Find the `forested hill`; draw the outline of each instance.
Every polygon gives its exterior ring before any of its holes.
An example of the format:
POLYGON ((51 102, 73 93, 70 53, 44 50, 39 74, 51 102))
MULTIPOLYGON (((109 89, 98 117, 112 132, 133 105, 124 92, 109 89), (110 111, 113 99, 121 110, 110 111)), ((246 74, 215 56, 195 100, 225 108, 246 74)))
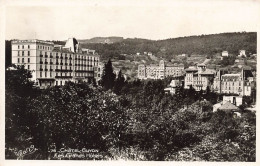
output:
POLYGON ((207 35, 194 36, 174 38, 170 39, 154 41, 155 40, 137 39, 125 39, 119 42, 114 43, 110 44, 92 43, 81 43, 86 48, 95 49, 98 53, 105 56, 107 53, 108 55, 115 54, 135 54, 138 52, 142 53, 145 52, 151 52, 157 56, 173 55, 182 54, 184 53, 189 55, 193 54, 208 55, 218 53, 226 49, 229 53, 238 54, 239 49, 244 49, 248 53, 256 54, 256 50, 257 32, 240 32, 238 33, 226 33, 207 35))

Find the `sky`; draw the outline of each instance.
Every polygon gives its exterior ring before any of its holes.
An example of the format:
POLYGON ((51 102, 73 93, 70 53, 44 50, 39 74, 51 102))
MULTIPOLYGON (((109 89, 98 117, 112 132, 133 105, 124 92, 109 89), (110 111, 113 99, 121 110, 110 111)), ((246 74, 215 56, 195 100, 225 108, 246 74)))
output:
POLYGON ((180 37, 185 36, 231 32, 256 32, 258 27, 258 23, 260 19, 259 14, 259 2, 251 0, 240 1, 230 0, 223 1, 219 0, 181 1, 158 1, 154 0, 150 1, 130 1, 126 0, 121 2, 116 2, 111 0, 110 3, 103 1, 96 1, 96 3, 84 3, 87 1, 66 1, 67 3, 47 3, 27 4, 11 5, 6 5, 5 12, 5 39, 31 39, 54 40, 65 40, 70 37, 74 37, 78 39, 88 39, 94 37, 120 36, 126 38, 142 38, 155 40, 180 37))

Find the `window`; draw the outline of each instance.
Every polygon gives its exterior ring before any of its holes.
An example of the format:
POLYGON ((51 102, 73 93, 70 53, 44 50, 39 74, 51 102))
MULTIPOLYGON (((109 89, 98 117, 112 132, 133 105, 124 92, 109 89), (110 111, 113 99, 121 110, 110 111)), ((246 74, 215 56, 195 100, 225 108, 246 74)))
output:
POLYGON ((45 72, 45 77, 47 77, 47 72, 45 72))
POLYGON ((40 72, 40 77, 42 77, 42 72, 40 72))
POLYGON ((20 63, 20 59, 18 57, 17 62, 18 63, 20 63))
POLYGON ((62 85, 62 81, 60 81, 60 85, 62 85))
POLYGON ((39 49, 39 44, 37 48, 39 49))
POLYGON ((28 65, 28 70, 30 70, 30 65, 28 65))
POLYGON ((24 49, 24 45, 22 45, 22 49, 24 49))
POLYGON ((50 72, 50 77, 52 77, 52 72, 50 72))
POLYGON ((58 81, 56 81, 56 85, 58 85, 58 81))
POLYGON ((28 56, 30 56, 30 51, 28 51, 28 56))
POLYGON ((18 56, 20 56, 20 51, 18 51, 18 56))
POLYGON ((18 49, 20 49, 20 46, 18 44, 18 49))
POLYGON ((24 51, 22 51, 22 56, 24 56, 24 51))
POLYGON ((22 63, 24 63, 24 58, 22 58, 22 63))
POLYGON ((30 45, 28 45, 28 49, 30 49, 30 45))
POLYGON ((28 58, 28 63, 30 63, 30 58, 28 58))

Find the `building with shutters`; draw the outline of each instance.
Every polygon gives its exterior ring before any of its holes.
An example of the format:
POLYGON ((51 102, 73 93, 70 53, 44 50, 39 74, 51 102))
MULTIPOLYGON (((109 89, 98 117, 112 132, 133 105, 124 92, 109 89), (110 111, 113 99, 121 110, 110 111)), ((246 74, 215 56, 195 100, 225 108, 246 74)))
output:
POLYGON ((163 79, 170 76, 175 77, 179 77, 183 75, 184 73, 184 65, 182 64, 169 64, 171 63, 165 64, 165 63, 162 59, 159 63, 159 65, 152 64, 150 65, 145 65, 143 64, 138 66, 138 79, 163 79))
POLYGON ((32 81, 41 88, 45 88, 49 86, 60 85, 64 85, 67 81, 78 82, 85 82, 89 81, 93 79, 97 76, 97 68, 99 64, 99 55, 92 51, 93 52, 86 51, 82 49, 80 43, 74 38, 69 38, 65 45, 56 45, 52 42, 34 39, 35 40, 16 40, 12 41, 12 63, 16 65, 24 65, 26 69, 32 71, 32 81))

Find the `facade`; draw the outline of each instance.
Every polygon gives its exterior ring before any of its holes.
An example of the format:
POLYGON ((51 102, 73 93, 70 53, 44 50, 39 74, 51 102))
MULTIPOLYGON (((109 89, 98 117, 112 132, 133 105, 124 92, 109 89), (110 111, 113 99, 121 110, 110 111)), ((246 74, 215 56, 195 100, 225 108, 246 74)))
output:
POLYGON ((176 88, 180 87, 181 85, 181 81, 179 80, 172 80, 169 86, 168 87, 164 89, 165 93, 174 94, 176 93, 176 88))
POLYGON ((60 45, 54 45, 54 43, 40 40, 16 40, 12 41, 12 63, 16 65, 24 65, 26 69, 27 69, 32 71, 32 80, 41 88, 46 88, 47 86, 62 85, 69 81, 76 82, 84 81, 88 81, 94 78, 95 72, 95 68, 97 68, 99 63, 99 56, 96 54, 90 54, 85 52, 81 49, 80 45, 75 38, 69 38, 64 46, 60 45))
POLYGON ((246 51, 244 50, 239 50, 239 54, 238 57, 240 57, 245 56, 246 58, 246 51))
POLYGON ((138 79, 163 79, 169 76, 178 77, 183 75, 184 69, 184 65, 182 64, 180 64, 166 65, 164 61, 162 59, 159 63, 159 67, 158 65, 151 64, 153 65, 139 65, 138 68, 138 79))
POLYGON ((241 117, 240 109, 236 106, 228 101, 224 102, 221 102, 214 105, 213 106, 213 112, 215 112, 219 110, 225 111, 227 112, 231 112, 233 115, 233 117, 241 117))
POLYGON ((227 74, 220 70, 217 74, 214 80, 214 91, 218 93, 226 93, 237 94, 241 96, 250 96, 252 91, 252 86, 254 82, 253 76, 251 70, 247 70, 243 69, 242 70, 240 73, 234 74, 227 74))
POLYGON ((196 66, 189 67, 189 68, 184 71, 186 71, 184 88, 187 89, 189 89, 191 85, 196 91, 205 90, 206 90, 208 86, 211 90, 212 84, 213 86, 213 81, 215 73, 215 71, 213 70, 207 69, 205 64, 199 64, 195 67, 196 66))
POLYGON ((223 96, 223 103, 226 104, 224 103, 229 102, 237 106, 238 106, 242 105, 243 97, 241 96, 223 96))
POLYGON ((222 57, 228 57, 228 51, 223 51, 222 53, 222 57))

